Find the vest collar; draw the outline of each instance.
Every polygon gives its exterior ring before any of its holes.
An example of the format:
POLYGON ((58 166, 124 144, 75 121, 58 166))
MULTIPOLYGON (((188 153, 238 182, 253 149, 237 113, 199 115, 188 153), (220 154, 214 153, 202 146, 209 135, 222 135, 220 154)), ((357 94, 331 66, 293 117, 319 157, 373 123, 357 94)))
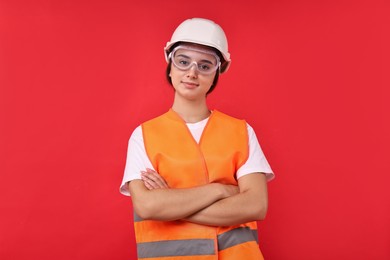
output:
MULTIPOLYGON (((185 120, 184 119, 180 117, 180 115, 171 108, 170 108, 168 112, 166 114, 170 119, 178 122, 184 122, 186 124, 185 120)), ((215 110, 211 110, 211 113, 209 117, 209 122, 212 119, 214 114, 218 113, 218 111, 214 109, 215 110)))

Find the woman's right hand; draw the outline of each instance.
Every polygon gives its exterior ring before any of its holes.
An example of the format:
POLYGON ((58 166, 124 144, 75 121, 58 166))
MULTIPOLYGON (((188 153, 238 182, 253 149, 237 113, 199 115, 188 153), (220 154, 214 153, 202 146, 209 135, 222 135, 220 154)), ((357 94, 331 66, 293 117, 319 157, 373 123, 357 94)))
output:
POLYGON ((231 196, 235 195, 239 193, 239 187, 236 185, 232 185, 216 183, 215 184, 219 185, 222 192, 222 199, 225 198, 227 198, 231 196))
POLYGON ((168 189, 169 187, 164 178, 159 174, 155 171, 151 169, 147 168, 146 171, 142 171, 141 173, 141 177, 144 184, 146 188, 150 190, 157 189, 168 189))

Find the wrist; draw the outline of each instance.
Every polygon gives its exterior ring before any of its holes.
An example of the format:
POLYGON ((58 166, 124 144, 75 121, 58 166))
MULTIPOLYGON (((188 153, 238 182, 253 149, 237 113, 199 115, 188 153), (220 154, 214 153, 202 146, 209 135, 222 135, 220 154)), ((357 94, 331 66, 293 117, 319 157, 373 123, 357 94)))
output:
POLYGON ((228 197, 228 195, 225 188, 223 184, 217 183, 211 183, 210 185, 212 186, 212 190, 216 195, 217 200, 223 199, 227 197, 228 197))

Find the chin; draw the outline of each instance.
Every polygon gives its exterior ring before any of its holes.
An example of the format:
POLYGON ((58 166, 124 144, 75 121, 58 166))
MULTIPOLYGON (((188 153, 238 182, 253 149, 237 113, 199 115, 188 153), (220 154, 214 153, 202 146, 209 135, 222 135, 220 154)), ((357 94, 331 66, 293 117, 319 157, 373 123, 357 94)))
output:
POLYGON ((190 90, 188 91, 180 91, 176 94, 179 94, 177 95, 187 100, 191 101, 195 101, 200 99, 204 99, 206 96, 205 92, 204 94, 198 93, 194 93, 194 91, 190 90), (188 93, 188 92, 192 92, 193 93, 188 93))

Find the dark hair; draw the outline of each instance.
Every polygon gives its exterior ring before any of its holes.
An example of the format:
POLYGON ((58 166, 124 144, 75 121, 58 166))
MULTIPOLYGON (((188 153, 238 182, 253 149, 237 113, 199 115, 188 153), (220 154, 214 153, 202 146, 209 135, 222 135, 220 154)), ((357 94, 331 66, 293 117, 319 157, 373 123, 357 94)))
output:
MULTIPOLYGON (((219 70, 217 70, 212 84, 210 88, 206 94, 207 95, 212 92, 215 88, 218 82, 219 76, 219 70)), ((168 64, 166 70, 166 78, 168 82, 171 86, 173 86, 172 81, 170 76, 171 66, 172 63, 170 59, 168 62, 168 64)), ((223 57, 221 54, 217 49, 210 47, 210 48, 214 50, 219 57, 222 64, 224 61, 223 57)), ((170 48, 170 51, 174 49, 176 46, 180 45, 181 42, 179 42, 175 44, 170 48)))

